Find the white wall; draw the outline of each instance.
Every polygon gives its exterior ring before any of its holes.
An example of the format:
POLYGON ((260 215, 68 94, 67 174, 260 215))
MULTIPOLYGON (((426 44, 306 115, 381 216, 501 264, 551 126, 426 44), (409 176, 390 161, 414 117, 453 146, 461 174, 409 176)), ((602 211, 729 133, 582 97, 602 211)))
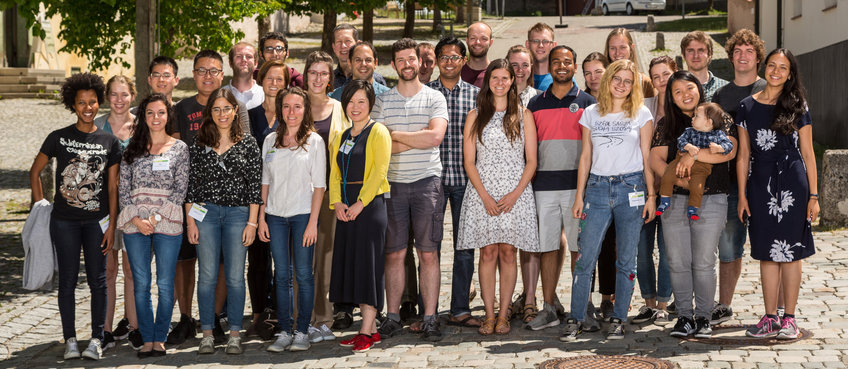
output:
MULTIPOLYGON (((826 0, 783 0, 783 37, 783 47, 790 49, 796 55, 804 54, 848 39, 848 1, 842 0, 836 0, 837 6, 824 12, 826 0), (801 10, 801 16, 794 19, 796 2, 800 2, 801 10)), ((760 5, 760 37, 765 41, 767 50, 777 47, 777 25, 777 0, 761 0, 760 5)))

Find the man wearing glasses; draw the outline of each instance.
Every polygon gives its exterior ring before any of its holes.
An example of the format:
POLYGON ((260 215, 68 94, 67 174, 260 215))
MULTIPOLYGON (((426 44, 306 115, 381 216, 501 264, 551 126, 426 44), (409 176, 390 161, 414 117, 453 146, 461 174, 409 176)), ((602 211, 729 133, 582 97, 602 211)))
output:
MULTIPOLYGON (((259 42, 259 48, 262 55, 262 63, 259 63, 253 73, 253 78, 257 79, 258 70, 264 62, 278 60, 285 62, 289 55, 288 43, 286 38, 281 32, 269 32, 262 37, 259 42)), ((294 86, 303 88, 303 75, 294 68, 289 66, 289 73, 291 82, 291 86, 294 86)))
MULTIPOLYGON (((375 71, 378 61, 374 47, 369 42, 361 42, 354 45, 349 50, 349 55, 348 59, 351 64, 352 75, 352 79, 369 81, 373 87, 375 95, 379 95, 389 90, 386 86, 375 81, 374 76, 375 71)), ((345 84, 335 89, 330 95, 331 98, 341 101, 342 93, 347 82, 345 84)))
POLYGON ((252 73, 257 68, 258 54, 255 48, 252 44, 244 42, 239 42, 232 47, 229 52, 228 57, 229 64, 233 71, 233 77, 229 85, 222 87, 230 90, 234 95, 237 101, 245 105, 248 110, 253 108, 263 103, 265 99, 263 88, 254 80, 252 73))
POLYGON ((708 102, 712 101, 713 94, 721 88, 728 84, 728 81, 714 76, 708 69, 713 52, 713 44, 711 38, 701 31, 693 31, 684 36, 681 42, 681 49, 687 68, 692 74, 696 76, 703 86, 705 100, 708 102))
POLYGON ((548 57, 551 49, 557 45, 554 39, 554 33, 552 28, 548 25, 544 23, 537 23, 528 30, 528 38, 524 45, 531 51, 536 62, 533 68, 534 80, 534 85, 533 87, 541 91, 546 91, 551 84, 553 80, 548 70, 548 57))
MULTIPOLYGON (((333 38, 332 49, 338 61, 338 65, 334 72, 334 89, 344 86, 352 77, 353 72, 350 57, 350 51, 351 47, 360 42, 358 30, 354 26, 344 23, 337 26, 333 32, 333 38)), ((385 78, 375 71, 373 74, 374 81, 385 86, 387 85, 385 78)))
POLYGON ((178 69, 176 61, 169 57, 160 55, 154 58, 151 62, 149 68, 148 83, 153 93, 159 93, 165 95, 169 101, 173 104, 172 95, 173 90, 179 84, 178 69))
POLYGON ((488 52, 493 43, 492 30, 486 23, 480 22, 470 25, 467 31, 466 42, 468 46, 470 56, 467 62, 461 69, 461 79, 479 88, 482 87, 485 71, 489 64, 488 52))
POLYGON ((444 213, 448 201, 450 202, 453 231, 454 256, 452 274, 450 312, 448 324, 470 327, 480 327, 481 321, 471 315, 469 296, 474 269, 474 249, 456 250, 456 237, 462 203, 468 179, 464 169, 463 154, 463 134, 467 113, 476 107, 476 101, 480 88, 464 81, 460 77, 460 72, 466 61, 466 46, 455 37, 445 37, 438 42, 435 48, 436 59, 440 74, 438 78, 426 85, 445 96, 449 118, 444 137, 439 147, 442 166, 441 181, 445 199, 440 210, 444 213))

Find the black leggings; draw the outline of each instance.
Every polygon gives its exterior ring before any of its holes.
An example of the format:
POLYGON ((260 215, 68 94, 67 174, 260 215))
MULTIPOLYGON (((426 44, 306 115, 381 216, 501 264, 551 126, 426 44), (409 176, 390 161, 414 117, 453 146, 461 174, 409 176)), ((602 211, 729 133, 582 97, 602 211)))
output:
POLYGON ((269 243, 256 239, 254 243, 248 248, 248 261, 247 282, 253 313, 258 314, 264 312, 266 308, 274 309, 276 298, 276 290, 273 285, 273 281, 272 260, 269 243))

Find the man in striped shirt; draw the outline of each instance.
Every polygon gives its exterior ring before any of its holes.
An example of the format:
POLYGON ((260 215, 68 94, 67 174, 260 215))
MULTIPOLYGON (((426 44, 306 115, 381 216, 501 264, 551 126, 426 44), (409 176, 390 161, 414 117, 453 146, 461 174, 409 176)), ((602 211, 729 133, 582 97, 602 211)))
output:
POLYGON ((380 326, 380 335, 386 338, 404 333, 400 320, 399 309, 405 282, 404 260, 411 224, 420 265, 420 292, 424 304, 422 338, 429 341, 439 341, 442 337, 436 314, 440 282, 438 251, 443 235, 443 208, 444 196, 441 183, 442 167, 439 147, 444 137, 449 117, 445 98, 442 94, 422 84, 418 79, 420 62, 414 39, 403 38, 392 44, 392 65, 399 77, 398 86, 378 96, 372 111, 372 119, 382 123, 392 132, 392 156, 389 164, 388 177, 391 189, 386 201, 388 220, 385 250, 386 254, 385 277, 388 319, 380 326))

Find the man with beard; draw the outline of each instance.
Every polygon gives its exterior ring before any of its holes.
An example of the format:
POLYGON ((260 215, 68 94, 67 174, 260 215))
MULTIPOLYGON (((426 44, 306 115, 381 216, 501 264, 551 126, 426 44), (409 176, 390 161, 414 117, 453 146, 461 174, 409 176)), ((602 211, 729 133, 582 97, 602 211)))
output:
POLYGON ((482 87, 486 69, 489 65, 488 52, 493 43, 492 30, 486 23, 481 22, 477 22, 468 27, 466 41, 468 46, 470 56, 467 62, 461 69, 461 79, 480 88, 482 87))
POLYGON ((552 82, 552 78, 548 70, 548 57, 551 49, 557 45, 554 39, 554 31, 549 25, 540 22, 531 27, 528 31, 528 38, 524 45, 532 52, 532 57, 537 61, 533 69, 534 87, 541 91, 546 91, 552 82))
POLYGON ((716 77, 708 69, 713 53, 713 43, 711 38, 702 31, 693 31, 685 35, 681 42, 681 49, 688 71, 695 75, 701 83, 703 87, 705 100, 708 102, 712 101, 713 94, 719 89, 728 83, 726 80, 716 77))
MULTIPOLYGON (((375 81, 373 77, 375 68, 379 64, 374 47, 369 42, 359 42, 349 49, 349 55, 348 59, 351 64, 352 69, 352 79, 368 81, 372 83, 375 95, 379 95, 389 90, 386 86, 375 81)), ((341 101, 342 93, 347 82, 345 84, 335 89, 330 95, 331 98, 341 101)))
MULTIPOLYGON (((343 86, 346 82, 352 78, 352 65, 349 59, 350 53, 350 48, 361 41, 359 37, 358 31, 354 26, 344 23, 337 26, 333 32, 333 38, 332 49, 338 61, 338 67, 334 70, 333 89, 343 86)), ((387 85, 385 78, 375 71, 373 77, 378 84, 387 85)))
POLYGON ((387 318, 378 331, 382 337, 387 338, 404 333, 398 312, 405 283, 404 258, 410 234, 410 222, 420 265, 420 291, 424 307, 421 338, 430 341, 442 340, 437 317, 437 310, 440 282, 440 273, 438 252, 443 233, 443 208, 444 196, 441 183, 442 167, 439 148, 445 133, 448 119, 446 100, 442 94, 422 84, 418 78, 420 60, 416 51, 416 41, 404 37, 392 45, 392 65, 399 77, 398 86, 377 97, 372 113, 372 119, 383 123, 391 132, 392 142, 392 155, 387 174, 391 189, 386 201, 388 220, 385 248, 386 255, 385 276, 387 307, 387 318))
MULTIPOLYGON (((442 186, 445 196, 445 204, 450 200, 453 232, 454 257, 452 271, 452 281, 449 324, 471 327, 479 327, 481 323, 478 319, 472 316, 469 304, 470 287, 474 270, 474 249, 456 250, 456 237, 462 203, 468 179, 464 169, 463 154, 463 135, 466 117, 469 111, 476 108, 476 100, 480 89, 460 79, 460 71, 465 62, 466 54, 465 45, 455 37, 445 37, 436 44, 435 55, 440 73, 439 78, 426 84, 446 97, 449 119, 447 129, 440 147, 440 154, 442 165, 442 186)), ((444 213, 446 205, 440 210, 444 213)))
POLYGON ((258 56, 257 51, 253 45, 245 42, 239 42, 231 48, 228 55, 229 59, 229 64, 233 71, 233 77, 229 85, 222 87, 230 90, 241 104, 244 104, 248 110, 262 104, 265 100, 263 89, 253 78, 253 71, 257 68, 258 56))
MULTIPOLYGON (((527 107, 532 112, 537 127, 539 164, 533 184, 539 223, 539 235, 541 252, 531 257, 540 258, 540 269, 544 302, 543 310, 526 326, 533 331, 556 326, 560 323, 555 306, 559 301, 556 295, 557 283, 564 264, 565 251, 561 242, 561 234, 565 232, 567 247, 573 259, 577 254, 578 220, 572 217, 571 210, 576 194, 578 164, 582 146, 582 133, 579 121, 584 109, 597 101, 589 94, 581 91, 573 81, 576 53, 568 46, 561 45, 553 48, 548 57, 548 71, 552 76, 552 83, 547 90, 531 99, 527 107)), ((537 281, 527 281, 533 284, 537 281)))

